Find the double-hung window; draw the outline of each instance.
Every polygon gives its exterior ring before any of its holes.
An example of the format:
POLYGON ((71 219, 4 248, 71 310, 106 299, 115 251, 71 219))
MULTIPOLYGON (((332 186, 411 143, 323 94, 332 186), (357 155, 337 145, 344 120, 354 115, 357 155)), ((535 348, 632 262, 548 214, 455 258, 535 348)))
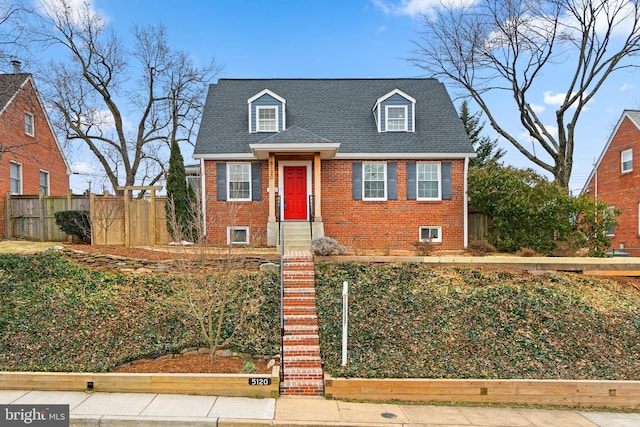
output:
POLYGON ((10 164, 10 190, 11 194, 22 194, 22 168, 21 164, 12 162, 10 164))
POLYGON ((440 162, 428 162, 426 163, 417 163, 416 168, 417 190, 417 200, 439 200, 441 197, 440 187, 441 189, 441 179, 440 162))
POLYGON ((277 107, 273 106, 266 107, 260 106, 257 109, 257 132, 277 132, 277 107))
POLYGON ((386 130, 390 132, 397 131, 407 131, 407 106, 386 106, 386 130))
POLYGON ((41 193, 45 196, 49 196, 50 195, 49 184, 49 173, 45 171, 40 171, 40 189, 41 193))
POLYGON ((621 152, 621 171, 622 173, 631 172, 633 169, 633 153, 632 149, 628 149, 621 152))
POLYGON ((251 163, 227 163, 228 168, 227 173, 228 178, 227 182, 228 188, 227 187, 228 200, 233 201, 251 201, 251 163))
POLYGON ((363 200, 387 200, 386 175, 386 163, 363 163, 363 200))
POLYGON ((34 115, 30 113, 26 112, 24 114, 24 119, 25 133, 30 136, 34 136, 34 115))

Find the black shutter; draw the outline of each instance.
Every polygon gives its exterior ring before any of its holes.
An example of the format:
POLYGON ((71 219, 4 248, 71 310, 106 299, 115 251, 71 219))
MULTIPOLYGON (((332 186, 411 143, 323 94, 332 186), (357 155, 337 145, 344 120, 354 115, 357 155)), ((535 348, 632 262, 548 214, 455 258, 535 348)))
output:
POLYGON ((387 162, 387 183, 388 187, 387 192, 387 196, 388 200, 397 200, 397 162, 387 162))
POLYGON ((251 191, 252 195, 252 200, 257 201, 261 200, 261 162, 255 162, 251 164, 251 183, 252 187, 251 191))
POLYGON ((417 187, 416 174, 417 169, 416 166, 416 162, 407 162, 407 173, 406 171, 407 177, 407 200, 416 200, 417 194, 417 190, 416 185, 417 187))
POLYGON ((362 200, 362 162, 352 162, 352 196, 353 200, 362 200))
POLYGON ((442 200, 452 200, 452 162, 442 162, 441 165, 442 187, 442 200))
POLYGON ((217 200, 222 201, 227 200, 227 191, 226 168, 226 162, 218 162, 217 165, 217 200))

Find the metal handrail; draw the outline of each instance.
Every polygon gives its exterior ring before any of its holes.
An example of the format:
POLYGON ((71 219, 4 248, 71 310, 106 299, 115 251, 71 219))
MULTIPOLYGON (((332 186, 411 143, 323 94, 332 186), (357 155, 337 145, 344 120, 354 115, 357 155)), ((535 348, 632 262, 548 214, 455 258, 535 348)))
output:
POLYGON ((309 211, 308 216, 309 219, 310 233, 311 240, 313 240, 313 219, 314 221, 313 212, 313 195, 309 195, 309 200, 308 207, 309 211))
POLYGON ((284 228, 281 221, 279 208, 281 201, 281 196, 277 196, 276 201, 277 206, 276 217, 279 229, 278 230, 278 237, 280 245, 281 256, 280 263, 280 330, 281 340, 280 363, 280 381, 283 382, 284 378, 284 365, 283 361, 284 351, 284 228))

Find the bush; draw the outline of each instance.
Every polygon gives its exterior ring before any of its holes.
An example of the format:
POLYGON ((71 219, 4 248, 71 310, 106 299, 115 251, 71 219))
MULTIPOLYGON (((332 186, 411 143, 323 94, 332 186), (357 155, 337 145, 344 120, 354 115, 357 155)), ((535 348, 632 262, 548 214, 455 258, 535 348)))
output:
POLYGON ((91 243, 91 224, 89 211, 79 210, 69 210, 67 211, 59 211, 55 213, 56 223, 61 230, 68 234, 75 236, 83 242, 86 243, 91 243))
POLYGON ((496 248, 492 245, 486 240, 475 240, 470 242, 468 246, 468 251, 471 255, 476 256, 484 256, 488 254, 488 253, 492 253, 496 252, 496 248))
POLYGON ((428 240, 425 241, 421 240, 412 243, 413 245, 416 249, 419 255, 424 256, 429 256, 433 253, 434 249, 434 246, 432 242, 428 240))
POLYGON ((311 240, 311 248, 312 252, 316 255, 322 256, 326 256, 334 254, 342 255, 346 253, 346 247, 340 244, 335 240, 331 238, 327 237, 322 237, 311 240))
POLYGON ((540 256, 540 254, 534 250, 530 248, 522 248, 516 252, 516 255, 522 257, 535 257, 540 256))

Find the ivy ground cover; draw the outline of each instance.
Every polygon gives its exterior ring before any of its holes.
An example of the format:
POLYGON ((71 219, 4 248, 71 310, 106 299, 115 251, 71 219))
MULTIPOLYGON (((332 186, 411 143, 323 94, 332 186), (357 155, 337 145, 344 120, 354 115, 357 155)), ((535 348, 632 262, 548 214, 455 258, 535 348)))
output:
POLYGON ((326 369, 332 376, 372 378, 483 378, 640 380, 640 292, 625 288, 613 281, 595 279, 564 273, 535 276, 519 272, 474 270, 466 268, 430 268, 416 264, 384 264, 329 263, 315 265, 322 357, 326 369), (342 281, 349 282, 348 365, 341 367, 342 302, 342 281))
MULTIPOLYGON (((174 289, 171 276, 146 274, 114 274, 91 270, 68 261, 59 253, 47 252, 37 255, 0 255, 0 371, 19 371, 106 372, 125 362, 146 357, 155 357, 187 347, 202 345, 198 327, 195 321, 176 310, 168 301, 174 289)), ((274 273, 261 273, 240 274, 238 285, 247 287, 253 298, 263 302, 245 317, 247 321, 232 341, 232 349, 250 354, 275 355, 279 348, 278 318, 279 308, 279 281, 274 273)), ((238 305, 230 304, 227 310, 232 314, 224 327, 223 335, 233 329, 238 305)))

